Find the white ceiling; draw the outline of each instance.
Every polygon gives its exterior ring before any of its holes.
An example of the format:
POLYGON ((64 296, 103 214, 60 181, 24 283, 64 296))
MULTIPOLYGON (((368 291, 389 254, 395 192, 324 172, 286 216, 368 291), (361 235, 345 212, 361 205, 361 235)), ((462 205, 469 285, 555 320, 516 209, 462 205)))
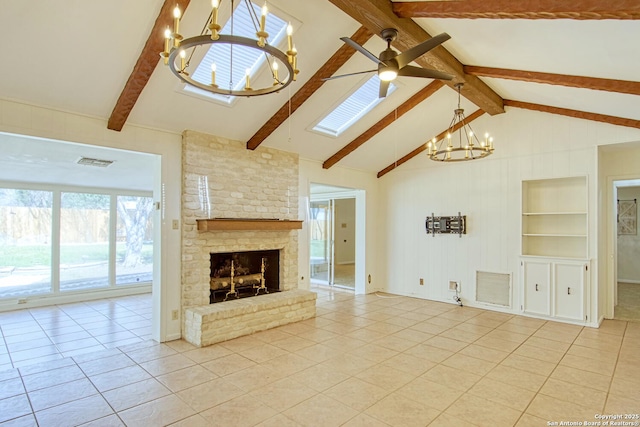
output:
MULTIPOLYGON (((0 39, 0 47, 5 59, 0 80, 0 97, 85 115, 108 119, 154 24, 164 0, 54 1, 21 0, 3 3, 0 24, 5 36, 0 39)), ((431 19, 421 18, 414 20, 432 36, 445 31, 453 37, 442 45, 464 64, 522 70, 636 81, 640 80, 640 21, 598 20, 591 21, 549 20, 431 19)), ((361 26, 327 0, 269 0, 269 4, 286 12, 301 23, 294 33, 300 71, 299 80, 278 94, 239 100, 232 108, 180 93, 178 81, 160 61, 129 117, 128 123, 178 132, 189 129, 246 141, 303 85, 342 44, 339 37, 351 35, 361 26)), ((328 81, 262 144, 266 146, 296 152, 303 158, 324 161, 431 81, 426 79, 399 78, 398 90, 337 139, 309 131, 316 120, 340 101, 361 82, 363 75, 328 81)), ((446 86, 337 164, 376 173, 449 126, 456 102, 456 93, 446 86)), ((481 78, 503 98, 630 118, 640 119, 640 97, 589 90, 489 78, 481 78)), ((37 141, 38 152, 27 148, 27 142, 1 138, 0 167, 13 163, 14 169, 41 167, 47 163, 76 176, 81 170, 63 168, 64 161, 75 161, 71 155, 65 159, 52 156, 59 148, 45 149, 44 141, 37 141), (22 150, 10 150, 16 144, 22 144, 22 150), (38 161, 33 158, 35 152, 43 154, 38 161)), ((180 25, 185 36, 199 33, 210 8, 210 0, 192 0, 180 25)), ((375 68, 375 64, 357 52, 340 70, 339 74, 375 68)), ((377 36, 364 46, 376 54, 385 48, 385 43, 377 36)), ((129 182, 144 181, 137 165, 129 182)), ((490 129, 491 117, 483 116, 477 123, 490 129)), ((478 108, 464 100, 463 107, 470 113, 478 108)), ((495 135, 497 151, 500 146, 500 135, 495 135)))

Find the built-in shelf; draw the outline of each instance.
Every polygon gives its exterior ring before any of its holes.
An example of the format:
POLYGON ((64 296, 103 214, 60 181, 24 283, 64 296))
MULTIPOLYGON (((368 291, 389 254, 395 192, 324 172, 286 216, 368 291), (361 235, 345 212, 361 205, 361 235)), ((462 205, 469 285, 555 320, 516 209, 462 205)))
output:
POLYGON ((299 220, 262 219, 256 218, 243 219, 241 218, 215 218, 211 219, 197 219, 197 227, 198 231, 214 231, 237 230, 242 230, 246 231, 251 230, 278 231, 283 231, 301 229, 303 221, 299 220))

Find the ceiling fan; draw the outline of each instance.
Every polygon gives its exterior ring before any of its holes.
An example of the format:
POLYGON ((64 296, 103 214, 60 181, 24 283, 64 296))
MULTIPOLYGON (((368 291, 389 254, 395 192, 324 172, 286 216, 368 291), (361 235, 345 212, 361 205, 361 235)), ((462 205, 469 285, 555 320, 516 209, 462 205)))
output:
POLYGON ((440 34, 429 39, 401 53, 398 52, 391 48, 391 44, 397 37, 398 31, 392 28, 388 28, 381 31, 381 36, 387 43, 387 48, 377 57, 359 44, 348 37, 343 37, 340 39, 367 57, 378 64, 377 70, 370 70, 329 77, 322 80, 330 80, 338 78, 377 71, 380 82, 379 97, 382 98, 386 96, 390 82, 398 76, 417 77, 446 80, 451 80, 454 76, 447 73, 442 72, 409 65, 408 64, 435 47, 450 39, 449 35, 445 33, 440 34))

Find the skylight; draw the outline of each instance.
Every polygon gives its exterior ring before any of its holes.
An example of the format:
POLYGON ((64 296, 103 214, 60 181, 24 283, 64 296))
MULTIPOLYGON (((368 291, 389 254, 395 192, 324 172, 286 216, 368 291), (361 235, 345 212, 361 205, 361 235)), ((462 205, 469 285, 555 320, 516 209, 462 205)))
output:
MULTIPOLYGON (((378 98, 380 81, 376 73, 375 74, 313 127, 313 130, 332 136, 337 137, 351 126, 386 98, 378 98)), ((387 96, 391 94, 396 88, 395 84, 390 83, 387 96)))
MULTIPOLYGON (((236 90, 240 90, 244 87, 246 70, 249 69, 252 78, 265 63, 266 55, 260 50, 238 45, 232 46, 228 44, 218 43, 213 43, 193 73, 191 78, 202 83, 209 84, 211 77, 211 64, 215 62, 216 66, 216 80, 222 82, 233 82, 229 86, 236 90), (233 75, 231 75, 231 64, 229 60, 233 52, 233 75)), ((233 35, 251 38, 255 38, 256 29, 247 7, 237 7, 233 13, 233 35)), ((283 40, 286 34, 287 22, 276 15, 271 6, 266 22, 266 31, 269 35, 268 44, 276 46, 283 40)), ((212 98, 230 104, 236 97, 214 94, 186 84, 184 90, 212 98)), ((221 30, 221 34, 231 34, 231 19, 229 19, 221 30)), ((252 7, 257 17, 261 16, 261 7, 251 2, 252 7)))

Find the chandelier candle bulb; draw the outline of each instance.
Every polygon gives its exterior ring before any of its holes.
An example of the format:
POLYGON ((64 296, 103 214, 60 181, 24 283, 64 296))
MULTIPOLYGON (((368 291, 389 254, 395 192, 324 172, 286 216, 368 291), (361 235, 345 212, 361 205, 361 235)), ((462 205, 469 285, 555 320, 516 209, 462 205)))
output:
POLYGON ((209 26, 211 33, 211 40, 219 40, 219 31, 221 27, 218 23, 218 16, 219 0, 212 0, 212 13, 211 22, 209 26))
POLYGON ((265 31, 266 19, 267 13, 268 15, 268 10, 266 1, 262 8, 262 14, 261 12, 259 31, 255 34, 258 38, 258 43, 257 41, 258 46, 263 47, 265 46, 268 35, 265 31))
POLYGON ((164 46, 164 50, 161 56, 163 57, 165 66, 166 65, 168 65, 171 39, 171 32, 168 26, 165 30, 164 34, 165 40, 164 46))
POLYGON ((272 69, 273 71, 274 83, 272 84, 276 85, 279 83, 278 74, 278 64, 274 58, 272 65, 272 69))
POLYGON ((217 87, 216 82, 216 65, 217 64, 213 63, 211 65, 211 86, 213 86, 217 87))
POLYGON ((181 12, 178 6, 176 6, 173 11, 174 21, 174 46, 175 48, 179 47, 180 43, 180 41, 182 38, 179 33, 179 25, 181 14, 181 12))
POLYGON ((292 54, 293 60, 292 65, 294 72, 293 76, 293 80, 296 81, 297 75, 299 72, 299 70, 297 68, 297 50, 295 46, 295 44, 292 49, 292 54))
POLYGON ((247 67, 245 74, 245 90, 251 90, 250 81, 250 71, 252 71, 248 68, 247 67))
POLYGON ((291 23, 289 23, 287 27, 287 38, 288 48, 288 52, 291 52, 293 48, 293 44, 292 39, 293 29, 291 23))
POLYGON ((179 54, 180 58, 180 72, 185 73, 186 61, 186 53, 184 50, 180 50, 179 54))

